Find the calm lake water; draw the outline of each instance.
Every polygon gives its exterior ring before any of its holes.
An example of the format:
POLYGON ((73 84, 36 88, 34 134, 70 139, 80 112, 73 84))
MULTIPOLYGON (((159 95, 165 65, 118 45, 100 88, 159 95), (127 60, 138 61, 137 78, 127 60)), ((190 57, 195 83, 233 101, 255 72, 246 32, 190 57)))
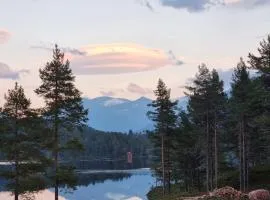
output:
POLYGON ((76 190, 71 193, 68 193, 62 190, 61 190, 60 194, 68 200, 134 200, 140 200, 138 199, 147 200, 146 195, 151 188, 155 184, 155 180, 152 176, 152 172, 148 169, 140 169, 136 170, 117 170, 87 171, 82 171, 79 176, 79 185, 76 190))
MULTIPOLYGON (((77 189, 73 191, 69 191, 63 188, 60 191, 60 195, 66 199, 64 200, 147 200, 146 195, 151 188, 151 187, 155 185, 155 179, 152 175, 151 171, 147 168, 141 168, 143 169, 129 170, 83 170, 78 172, 78 182, 77 189)), ((5 199, 13 199, 5 188, 7 182, 0 178, 0 200, 5 199)), ((54 189, 50 189, 44 194, 40 194, 35 200, 44 199, 53 199, 53 195, 54 189)))

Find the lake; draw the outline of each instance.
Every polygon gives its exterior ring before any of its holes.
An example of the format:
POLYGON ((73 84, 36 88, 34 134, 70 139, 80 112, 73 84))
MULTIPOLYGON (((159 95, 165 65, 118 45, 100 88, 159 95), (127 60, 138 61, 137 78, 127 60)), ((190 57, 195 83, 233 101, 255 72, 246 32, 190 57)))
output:
POLYGON ((61 196, 62 196, 69 200, 117 200, 138 199, 147 200, 146 195, 151 188, 155 184, 155 180, 152 176, 152 172, 148 169, 140 169, 136 170, 114 170, 92 171, 81 171, 79 178, 79 185, 76 190, 71 193, 67 193, 63 191, 60 192, 61 196))
MULTIPOLYGON (((66 190, 62 188, 59 194, 67 200, 147 200, 146 195, 151 188, 151 187, 155 185, 155 179, 152 175, 151 171, 147 167, 142 169, 130 170, 84 170, 78 172, 79 178, 78 185, 76 190, 71 192, 66 190)), ((52 192, 55 190, 51 189, 49 190, 52 192)))

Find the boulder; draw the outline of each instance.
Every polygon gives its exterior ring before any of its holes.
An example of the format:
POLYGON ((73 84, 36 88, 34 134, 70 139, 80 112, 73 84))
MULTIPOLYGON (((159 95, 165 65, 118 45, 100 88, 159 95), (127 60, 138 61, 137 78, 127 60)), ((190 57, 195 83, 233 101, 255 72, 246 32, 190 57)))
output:
POLYGON ((270 200, 270 194, 268 190, 260 189, 252 191, 248 194, 250 200, 270 200))

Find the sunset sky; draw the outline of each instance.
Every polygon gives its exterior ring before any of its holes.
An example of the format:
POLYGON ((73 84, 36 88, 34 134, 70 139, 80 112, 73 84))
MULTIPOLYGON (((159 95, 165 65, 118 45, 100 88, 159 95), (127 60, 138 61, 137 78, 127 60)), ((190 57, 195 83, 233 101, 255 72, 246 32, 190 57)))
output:
POLYGON ((158 78, 162 78, 171 89, 173 98, 183 96, 183 87, 195 74, 200 63, 206 63, 211 69, 216 68, 227 83, 232 69, 237 63, 242 55, 245 59, 249 52, 255 53, 259 43, 270 31, 270 0, 0 0, 0 105, 3 104, 4 93, 17 81, 24 87, 28 97, 32 99, 33 105, 37 106, 42 104, 42 100, 36 97, 33 91, 40 83, 38 75, 38 69, 44 66, 51 59, 53 46, 56 42, 66 53, 66 57, 70 60, 73 71, 76 75, 76 85, 83 93, 84 97, 110 96, 134 99, 144 96, 153 98, 152 90, 156 87, 158 78))

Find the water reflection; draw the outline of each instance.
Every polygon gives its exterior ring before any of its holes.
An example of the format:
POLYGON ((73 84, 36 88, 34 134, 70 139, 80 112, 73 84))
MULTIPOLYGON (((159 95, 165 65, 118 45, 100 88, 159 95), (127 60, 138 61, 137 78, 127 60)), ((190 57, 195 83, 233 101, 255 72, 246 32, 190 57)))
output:
MULTIPOLYGON (((133 200, 137 200, 146 199, 146 195, 154 183, 154 179, 149 169, 137 169, 135 170, 88 170, 78 171, 78 184, 75 191, 69 191, 64 188, 63 187, 60 191, 61 196, 66 198, 68 200, 133 200)), ((6 182, 4 179, 0 179, 0 185, 1 191, 5 191, 5 187, 6 182)), ((53 192, 53 188, 49 190, 53 192)))
POLYGON ((83 172, 80 177, 80 184, 77 188, 73 193, 66 193, 63 189, 61 192, 61 196, 62 196, 69 200, 134 200, 146 200, 146 195, 154 183, 154 179, 149 169, 140 169, 138 170, 119 171, 116 173, 106 171, 106 173, 91 173, 83 172), (95 182, 93 181, 95 176, 97 178, 95 182), (85 179, 81 178, 85 175, 85 179))
POLYGON ((105 161, 107 160, 81 160, 77 161, 75 160, 67 162, 64 163, 70 165, 77 167, 75 168, 77 169, 83 170, 96 169, 105 170, 109 169, 111 170, 128 169, 132 169, 145 168, 150 166, 150 164, 149 160, 145 159, 138 159, 134 158, 132 164, 127 163, 127 161, 125 160, 105 161))
POLYGON ((94 173, 90 172, 89 173, 83 172, 78 173, 78 185, 76 186, 83 186, 94 185, 98 183, 103 183, 107 180, 115 181, 118 182, 131 177, 132 175, 132 174, 127 172, 119 173, 114 173, 113 171, 110 173, 98 172, 94 173))

